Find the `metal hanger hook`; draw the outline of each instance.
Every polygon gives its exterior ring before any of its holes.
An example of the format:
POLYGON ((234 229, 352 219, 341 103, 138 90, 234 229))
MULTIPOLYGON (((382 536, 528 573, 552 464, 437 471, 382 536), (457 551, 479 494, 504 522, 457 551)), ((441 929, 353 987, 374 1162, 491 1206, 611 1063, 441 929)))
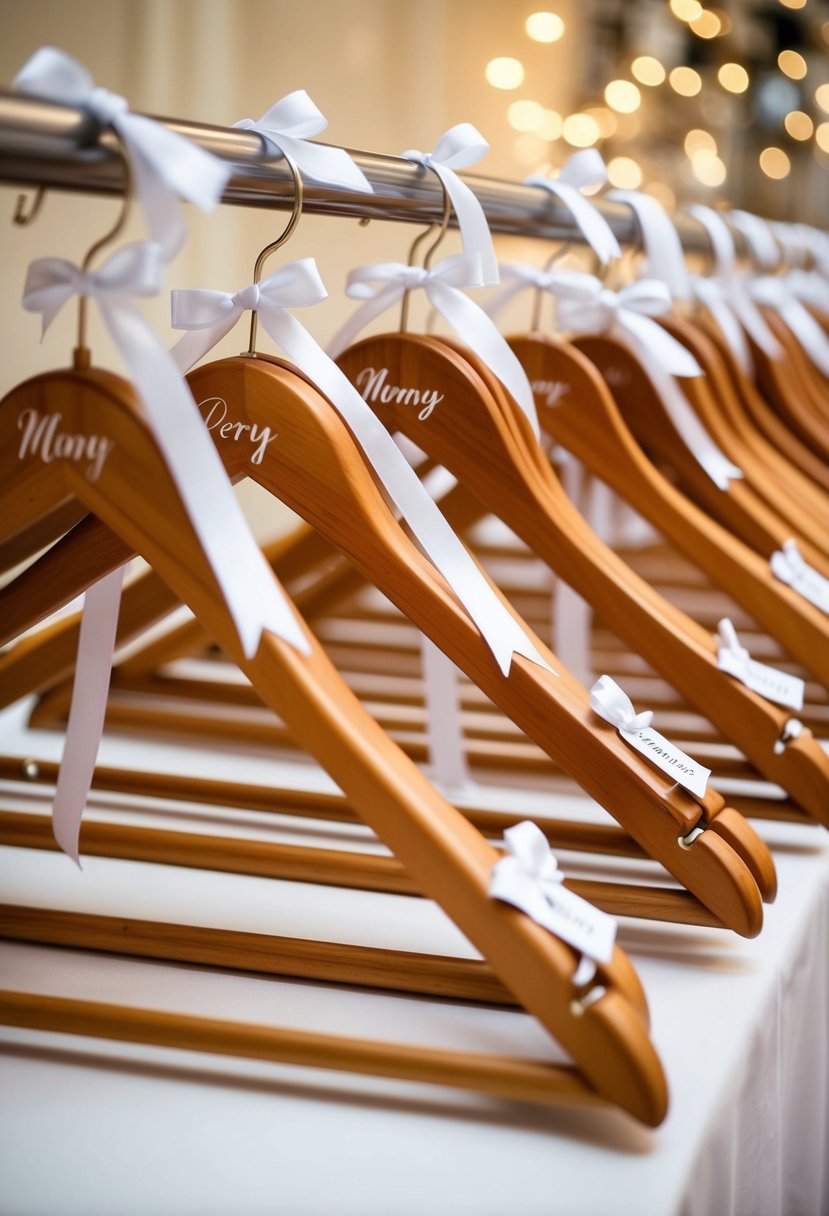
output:
POLYGON ((13 217, 13 224, 20 226, 26 226, 32 223, 36 217, 40 209, 46 193, 45 185, 39 185, 30 201, 25 194, 19 194, 16 201, 13 217))
MULTIPOLYGON (((293 208, 287 224, 282 233, 259 253, 254 266, 253 283, 258 284, 261 280, 263 268, 268 258, 291 238, 300 220, 303 208, 304 196, 304 186, 299 168, 290 155, 283 151, 283 156, 289 168, 293 180, 294 192, 293 208)), ((251 313, 249 348, 245 355, 255 357, 258 326, 258 311, 254 308, 251 313)))
MULTIPOLYGON (((533 308, 530 326, 530 332, 537 332, 540 328, 541 311, 543 302, 543 292, 541 287, 535 287, 533 308)), ((559 248, 553 251, 544 263, 543 270, 546 273, 550 271, 557 261, 564 257, 573 247, 573 241, 567 240, 559 248)))
MULTIPOLYGON (((442 190, 443 198, 443 212, 437 235, 425 254, 423 260, 423 269, 428 269, 434 254, 447 232, 451 215, 451 200, 442 178, 436 173, 442 190)), ((416 253, 421 244, 426 240, 435 228, 435 224, 430 224, 413 242, 410 248, 406 264, 413 267, 416 253)), ((400 332, 405 333, 407 328, 410 292, 406 290, 401 301, 400 332)))

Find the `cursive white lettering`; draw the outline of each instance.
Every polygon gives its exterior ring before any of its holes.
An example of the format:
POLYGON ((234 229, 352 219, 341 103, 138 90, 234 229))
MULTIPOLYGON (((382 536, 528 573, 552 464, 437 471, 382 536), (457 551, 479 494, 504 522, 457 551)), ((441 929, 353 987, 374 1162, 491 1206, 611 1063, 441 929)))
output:
POLYGON ((562 382, 543 380, 536 380, 531 382, 531 387, 534 395, 541 397, 548 407, 554 407, 570 390, 570 385, 562 382))
POLYGON ((99 477, 107 457, 114 446, 114 441, 102 436, 67 433, 59 430, 62 417, 60 413, 43 415, 32 407, 21 411, 17 421, 18 428, 22 433, 17 459, 23 459, 29 455, 38 457, 44 463, 50 463, 57 458, 69 460, 79 463, 87 460, 86 475, 89 481, 96 481, 99 477))
POLYGON ((257 465, 262 463, 267 446, 279 436, 277 432, 272 433, 269 426, 260 427, 258 423, 226 421, 228 409, 226 401, 222 398, 216 397, 199 402, 199 408, 209 407, 203 418, 209 431, 217 430, 222 438, 237 442, 244 438, 255 446, 250 462, 257 465))
POLYGON ((387 383, 388 368, 377 369, 366 367, 359 372, 355 378, 355 384, 366 401, 371 402, 379 401, 383 404, 394 404, 418 407, 418 420, 427 420, 444 395, 433 389, 422 389, 393 386, 387 383))

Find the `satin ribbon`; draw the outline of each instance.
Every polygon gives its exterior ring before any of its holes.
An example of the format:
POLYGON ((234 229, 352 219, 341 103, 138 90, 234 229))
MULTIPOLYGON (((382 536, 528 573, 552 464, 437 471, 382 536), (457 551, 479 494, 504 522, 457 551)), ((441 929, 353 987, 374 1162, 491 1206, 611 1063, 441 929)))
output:
POLYGON ((480 255, 480 285, 493 285, 499 282, 497 261, 487 220, 481 204, 471 189, 454 170, 465 168, 477 162, 489 151, 489 144, 471 123, 461 123, 452 127, 443 134, 430 154, 412 148, 401 154, 403 158, 431 169, 437 174, 451 202, 457 217, 464 253, 480 255))
POLYGON ((691 293, 681 241, 675 226, 662 205, 656 199, 639 191, 617 189, 609 193, 607 197, 614 201, 626 204, 634 211, 641 231, 646 258, 648 276, 662 281, 668 286, 672 299, 687 299, 691 293))
POLYGON ((615 335, 635 354, 659 396, 675 428, 704 471, 721 490, 727 490, 730 480, 742 478, 742 471, 728 459, 713 442, 673 377, 702 375, 702 371, 692 354, 653 319, 670 308, 669 288, 659 280, 641 279, 628 284, 617 293, 605 288, 596 277, 575 272, 561 272, 551 288, 557 296, 557 320, 563 329, 581 333, 610 333, 615 335))
POLYGON ((774 310, 791 331, 804 351, 824 376, 829 377, 829 337, 801 301, 790 291, 784 278, 773 276, 761 276, 749 280, 749 290, 753 300, 774 310))
POLYGON ((728 293, 720 281, 704 276, 692 275, 690 279, 691 290, 694 298, 707 309, 716 323, 743 373, 753 379, 753 363, 749 346, 745 332, 729 301, 728 293))
POLYGON ((373 193, 372 187, 363 173, 344 149, 309 142, 308 136, 318 135, 327 128, 328 122, 304 90, 295 90, 276 103, 258 120, 244 118, 234 124, 235 128, 254 132, 260 136, 269 155, 280 158, 284 154, 294 161, 304 177, 356 191, 373 193))
POLYGON ((740 644, 738 636, 730 618, 723 618, 718 625, 718 644, 720 649, 728 650, 736 661, 746 666, 750 658, 750 652, 740 644))
POLYGON ((787 290, 801 303, 812 307, 819 311, 829 315, 829 281, 820 274, 800 269, 792 269, 782 278, 787 290))
POLYGON ((717 662, 719 669, 734 677, 753 691, 773 702, 798 711, 803 709, 805 683, 801 679, 752 660, 749 650, 741 645, 733 624, 728 617, 719 622, 717 639, 718 645, 717 662))
POLYGON ((446 258, 429 270, 394 262, 359 267, 349 273, 346 290, 350 297, 366 301, 335 335, 327 349, 333 358, 352 344, 359 332, 375 318, 400 301, 408 290, 423 289, 433 309, 441 314, 458 335, 498 378, 526 415, 537 438, 540 432, 533 394, 526 374, 516 356, 484 310, 459 289, 464 286, 483 286, 478 255, 461 254, 446 258))
POLYGON ((621 687, 610 676, 602 675, 590 690, 590 707, 599 716, 624 734, 637 734, 651 726, 653 716, 653 711, 644 711, 637 714, 630 699, 621 687))
POLYGON ((587 959, 591 966, 580 965, 572 980, 578 986, 587 983, 595 973, 595 963, 610 963, 616 931, 616 921, 563 886, 564 877, 544 835, 537 825, 529 821, 524 821, 506 830, 503 838, 507 853, 496 862, 492 872, 489 891, 490 896, 520 909, 534 921, 567 941, 583 954, 582 965, 587 959), (577 931, 573 934, 568 933, 568 920, 577 931))
POLYGON ((778 266, 781 259, 781 252, 775 240, 769 222, 745 210, 733 210, 728 213, 730 221, 743 235, 754 259, 762 268, 770 270, 778 266))
MULTIPOLYGON (((23 309, 42 315, 44 333, 62 306, 73 296, 82 295, 95 300, 109 334, 123 358, 190 521, 224 597, 246 657, 255 656, 263 631, 269 630, 306 654, 310 648, 294 613, 252 537, 219 458, 176 366, 134 304, 135 298, 156 295, 162 283, 163 252, 159 246, 146 242, 120 247, 96 272, 83 271, 64 259, 40 258, 29 266, 23 299, 23 309)), ((83 774, 91 775, 100 735, 95 724, 103 721, 108 681, 101 676, 93 683, 97 701, 75 717, 77 732, 67 736, 66 759, 61 768, 54 824, 57 841, 77 860, 77 840, 85 798, 83 774)), ((89 636, 99 635, 100 648, 96 662, 109 670, 118 604, 117 597, 109 597, 110 615, 103 621, 101 591, 92 593, 99 620, 89 636)), ((89 663, 90 648, 84 644, 82 659, 89 663)))
POLYGON ((281 268, 265 279, 232 295, 203 289, 172 292, 173 327, 194 330, 179 341, 170 353, 182 373, 214 346, 235 324, 247 309, 256 308, 261 326, 330 401, 346 423, 424 551, 445 578, 482 633, 504 676, 509 673, 513 652, 551 670, 518 623, 505 608, 388 433, 352 383, 288 309, 314 304, 327 296, 313 259, 304 259, 281 268))
POLYGON ((783 543, 782 549, 774 552, 770 559, 770 567, 774 576, 829 614, 829 580, 808 564, 800 552, 795 540, 789 539, 783 543))
POLYGON ((185 221, 177 200, 181 198, 194 203, 203 211, 210 211, 219 200, 232 174, 232 167, 161 124, 145 116, 130 112, 125 98, 95 84, 89 72, 80 62, 56 48, 48 46, 38 49, 14 79, 14 88, 23 93, 82 108, 91 113, 102 126, 112 126, 129 158, 137 194, 144 212, 151 238, 163 248, 166 260, 170 260, 182 247, 186 234, 185 221))
POLYGON ((523 184, 540 188, 557 197, 568 209, 585 239, 603 266, 622 253, 616 237, 605 218, 598 210, 580 191, 588 187, 605 185, 608 171, 600 154, 596 149, 585 149, 571 155, 555 179, 533 174, 525 178, 523 184))
POLYGON ((708 290, 700 285, 705 279, 695 279, 696 293, 718 322, 731 348, 744 370, 748 367, 748 374, 753 374, 750 350, 745 347, 745 340, 734 336, 733 327, 724 317, 724 309, 728 307, 746 334, 772 359, 781 358, 782 348, 749 293, 744 276, 738 272, 736 249, 731 232, 721 215, 709 207, 699 204, 688 206, 688 211, 705 229, 710 241, 716 271, 708 281, 714 281, 714 286, 709 293, 709 299, 703 299, 701 292, 708 290), (716 315, 709 303, 715 290, 719 291, 724 301, 716 315))

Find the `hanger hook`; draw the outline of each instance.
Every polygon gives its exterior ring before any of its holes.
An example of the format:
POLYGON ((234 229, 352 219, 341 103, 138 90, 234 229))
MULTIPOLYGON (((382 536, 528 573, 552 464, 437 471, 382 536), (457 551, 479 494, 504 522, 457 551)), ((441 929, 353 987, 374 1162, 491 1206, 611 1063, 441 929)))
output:
MULTIPOLYGON (((442 190, 443 198, 443 212, 437 235, 425 254, 423 260, 423 269, 428 269, 433 255, 446 234, 451 216, 451 200, 442 178, 436 173, 442 190)), ((413 267, 416 252, 422 243, 432 232, 437 225, 431 223, 413 242, 410 248, 406 264, 413 267)), ((400 332, 405 333, 407 329, 410 291, 406 290, 401 301, 400 332)))
MULTIPOLYGON (((535 290, 530 332, 537 332, 540 328, 540 319, 543 300, 543 293, 541 287, 536 287, 535 290)), ((567 240, 557 249, 553 251, 544 263, 543 269, 545 273, 549 272, 555 263, 565 256, 573 247, 573 241, 567 240)))
MULTIPOLYGON (((81 264, 81 271, 87 271, 96 255, 118 238, 126 224, 131 204, 133 181, 129 159, 121 142, 116 133, 124 171, 123 199, 115 220, 110 229, 89 248, 81 264)), ((77 343, 75 354, 76 366, 81 362, 88 362, 89 354, 86 344, 87 296, 79 295, 77 343)))
MULTIPOLYGON (((258 284, 261 279, 264 264, 271 255, 288 241, 294 232, 301 217, 304 199, 304 187, 300 170, 291 156, 283 151, 283 156, 289 168, 293 180, 294 192, 293 208, 287 224, 282 233, 259 253, 254 266, 253 283, 258 284)), ((251 312, 251 318, 249 346, 246 356, 255 357, 258 326, 258 311, 254 308, 251 312)))
POLYGON ((45 185, 39 185, 30 202, 27 203, 27 196, 22 193, 18 195, 13 216, 13 223, 20 226, 26 226, 32 223, 39 211, 46 193, 45 185))

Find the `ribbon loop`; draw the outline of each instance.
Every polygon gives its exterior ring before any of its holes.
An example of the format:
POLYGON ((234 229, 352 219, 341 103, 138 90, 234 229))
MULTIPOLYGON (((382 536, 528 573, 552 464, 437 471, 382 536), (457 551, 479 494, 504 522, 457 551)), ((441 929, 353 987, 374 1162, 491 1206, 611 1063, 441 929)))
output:
POLYGON ((118 136, 131 163, 137 194, 142 204, 151 238, 161 246, 167 261, 178 252, 184 241, 186 228, 177 200, 180 196, 207 211, 218 202, 232 173, 231 166, 153 120, 129 111, 125 98, 95 84, 88 70, 78 61, 56 48, 46 46, 34 53, 15 78, 14 86, 18 91, 64 104, 80 106, 92 113, 101 124, 111 126, 118 136))
POLYGON ((621 732, 628 734, 636 734, 650 727, 653 717, 653 711, 644 711, 637 714, 630 699, 624 691, 610 676, 602 675, 590 689, 590 706, 593 711, 621 732))
POLYGON ((690 293, 682 245, 676 228, 663 206, 658 200, 640 191, 617 189, 609 193, 609 198, 627 205, 632 209, 637 219, 642 236, 646 259, 648 275, 658 279, 667 285, 672 299, 686 299, 690 293))
POLYGON ((621 255, 621 250, 615 235, 604 217, 598 210, 580 191, 588 187, 604 185, 607 179, 607 170, 600 153, 595 149, 584 149, 571 155, 555 179, 534 175, 525 178, 523 184, 542 188, 555 196, 566 206, 588 244, 593 250, 602 265, 621 255))
POLYGON ((537 437, 540 432, 533 394, 527 376, 517 358, 486 312, 459 288, 464 285, 480 286, 482 281, 479 256, 460 254, 444 259, 430 270, 416 269, 401 263, 385 263, 354 269, 347 278, 347 294, 367 301, 335 335, 327 349, 334 358, 354 341, 358 333, 375 318, 401 300, 406 291, 422 287, 433 308, 441 314, 458 335, 491 369, 524 412, 537 437))
POLYGON ((460 123, 443 133, 432 153, 412 149, 402 152, 403 158, 431 169, 437 174, 454 208, 457 217, 464 253, 477 254, 480 260, 481 285, 493 285, 499 282, 498 267, 488 223, 482 207, 474 193, 454 170, 476 164, 489 150, 489 144, 471 123, 460 123))
POLYGON ((319 134, 328 126, 327 121, 305 90, 296 90, 277 102, 258 120, 243 118, 234 124, 234 128, 252 131, 259 135, 268 153, 278 159, 287 154, 304 176, 320 182, 362 192, 373 193, 372 187, 363 173, 344 149, 309 142, 308 137, 319 134))

